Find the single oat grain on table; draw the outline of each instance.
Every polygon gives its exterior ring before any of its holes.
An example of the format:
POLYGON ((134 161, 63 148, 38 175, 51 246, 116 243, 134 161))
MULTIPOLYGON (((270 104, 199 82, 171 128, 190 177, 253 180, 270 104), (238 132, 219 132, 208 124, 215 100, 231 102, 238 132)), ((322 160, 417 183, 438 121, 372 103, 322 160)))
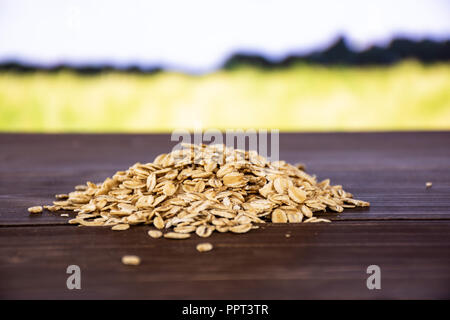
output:
MULTIPOLYGON (((301 223, 330 222, 330 220, 318 218, 314 214, 328 210, 340 213, 346 208, 365 207, 370 206, 368 202, 354 199, 352 194, 346 191, 339 185, 331 185, 329 179, 318 182, 315 177, 306 173, 302 165, 295 166, 282 161, 270 162, 256 152, 228 148, 222 145, 184 145, 184 148, 160 155, 151 163, 137 163, 124 171, 118 171, 110 178, 99 184, 88 182, 84 185, 78 185, 72 193, 58 195, 52 205, 44 206, 48 211, 69 210, 77 212, 76 217, 68 223, 86 226, 110 226, 114 230, 126 230, 131 226, 140 224, 151 225, 157 229, 165 232, 164 239, 188 239, 193 232, 200 237, 208 237, 215 232, 245 233, 258 228, 258 224, 269 222, 278 223, 301 223)), ((148 233, 153 238, 161 237, 159 233, 153 231, 148 233)), ((38 210, 33 207, 30 212, 38 210)))
POLYGON ((41 213, 43 210, 42 206, 34 206, 32 207, 31 207, 27 209, 29 211, 27 212, 34 213, 41 213))
POLYGON ((124 255, 121 260, 123 264, 128 265, 139 265, 141 261, 141 260, 138 256, 132 255, 124 255))
POLYGON ((157 230, 149 230, 148 233, 149 236, 156 239, 157 238, 163 237, 161 236, 163 235, 161 231, 157 230))
POLYGON ((197 251, 201 252, 205 252, 210 251, 213 249, 213 245, 210 243, 201 243, 196 246, 197 251))

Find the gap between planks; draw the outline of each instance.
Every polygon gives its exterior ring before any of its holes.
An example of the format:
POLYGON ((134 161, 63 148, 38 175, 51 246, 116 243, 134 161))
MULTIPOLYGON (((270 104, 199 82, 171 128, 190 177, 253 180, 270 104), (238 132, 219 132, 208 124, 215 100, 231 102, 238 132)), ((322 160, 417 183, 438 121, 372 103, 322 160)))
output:
MULTIPOLYGON (((366 224, 370 224, 388 222, 425 222, 446 221, 450 221, 450 217, 446 218, 439 217, 433 218, 434 217, 426 218, 410 218, 406 217, 392 218, 387 217, 385 218, 364 219, 362 218, 347 218, 344 220, 332 220, 332 222, 326 225, 341 224, 352 223, 356 222, 360 222, 361 225, 366 224)), ((41 227, 75 227, 71 224, 51 223, 29 224, 2 223, 4 224, 0 224, 0 229, 4 228, 41 227)), ((279 224, 274 224, 269 223, 265 224, 256 224, 262 226, 279 227, 283 227, 297 225, 304 225, 303 223, 297 224, 293 223, 279 224)), ((317 225, 312 223, 308 223, 308 225, 317 225)), ((146 226, 144 225, 138 225, 141 226, 146 226)))

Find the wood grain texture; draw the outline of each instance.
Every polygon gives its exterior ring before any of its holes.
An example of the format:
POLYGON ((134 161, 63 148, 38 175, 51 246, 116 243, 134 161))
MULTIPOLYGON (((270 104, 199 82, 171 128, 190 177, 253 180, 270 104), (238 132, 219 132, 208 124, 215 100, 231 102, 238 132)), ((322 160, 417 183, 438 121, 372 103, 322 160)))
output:
POLYGON ((450 132, 423 132, 419 133, 336 133, 280 134, 280 158, 292 163, 301 162, 306 164, 308 172, 342 185, 356 197, 371 202, 371 209, 347 210, 340 215, 326 214, 335 223, 310 225, 269 225, 245 235, 215 234, 210 241, 216 246, 212 252, 199 254, 194 246, 201 241, 197 237, 182 241, 150 238, 146 233, 148 227, 140 226, 124 232, 113 232, 106 228, 92 228, 69 226, 66 218, 45 211, 42 215, 28 215, 26 208, 33 205, 50 203, 55 193, 70 192, 75 185, 87 181, 100 182, 118 170, 125 169, 136 162, 152 161, 155 156, 169 150, 175 144, 168 135, 64 135, 0 134, 0 294, 0 298, 58 298, 245 299, 388 298, 450 298, 450 147, 450 132), (82 291, 68 291, 64 285, 68 275, 64 272, 69 264, 78 264, 82 270, 82 291), (366 288, 366 267, 377 263, 382 269, 382 291, 371 291, 366 288), (138 267, 123 266, 119 260, 123 254, 138 254, 144 262, 138 267), (424 188, 427 181, 433 181, 432 189, 424 188))
MULTIPOLYGON (((429 132, 425 133, 380 133, 280 134, 280 158, 292 163, 302 162, 306 164, 308 173, 317 175, 319 179, 330 178, 333 184, 341 184, 358 198, 372 202, 369 210, 348 210, 343 215, 329 217, 342 220, 379 219, 450 219, 450 133, 429 132), (432 189, 424 188, 427 181, 433 181, 432 189)), ((65 224, 65 220, 47 212, 38 218, 28 215, 25 209, 31 205, 52 203, 54 194, 72 191, 75 185, 88 181, 99 182, 119 170, 126 169, 136 162, 152 161, 156 155, 169 151, 177 142, 170 142, 170 135, 48 135, 2 134, 0 138, 0 177, 0 225, 65 224)))
POLYGON ((0 298, 89 298, 198 299, 259 299, 382 298, 450 298, 449 285, 450 251, 450 221, 415 222, 409 221, 348 222, 343 221, 331 224, 268 225, 244 235, 214 234, 209 240, 215 247, 212 251, 205 253, 196 252, 195 245, 205 240, 196 237, 186 240, 151 239, 147 234, 148 227, 140 226, 124 232, 113 232, 107 228, 72 227, 68 226, 12 227, 3 228, 0 237, 2 243, 9 243, 0 248, 1 265, 0 298), (80 266, 82 278, 81 290, 66 290, 66 267, 73 264, 80 266), (367 267, 374 264, 381 266, 382 290, 368 290, 366 286, 367 267), (135 254, 141 257, 142 263, 138 266, 123 266, 120 259, 125 254, 135 254))

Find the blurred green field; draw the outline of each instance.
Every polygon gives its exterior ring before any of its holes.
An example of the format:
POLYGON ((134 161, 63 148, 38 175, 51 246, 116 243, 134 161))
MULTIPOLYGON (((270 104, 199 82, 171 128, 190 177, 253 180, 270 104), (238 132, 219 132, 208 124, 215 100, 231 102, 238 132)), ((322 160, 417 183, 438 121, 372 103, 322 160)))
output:
POLYGON ((0 132, 162 132, 177 129, 194 129, 271 128, 289 131, 419 130, 432 129, 450 129, 450 64, 426 66, 413 62, 406 62, 392 67, 373 67, 369 68, 300 66, 287 70, 267 71, 252 69, 240 69, 233 71, 220 71, 205 75, 197 76, 166 72, 150 75, 111 73, 95 76, 81 76, 71 73, 0 74, 0 132))

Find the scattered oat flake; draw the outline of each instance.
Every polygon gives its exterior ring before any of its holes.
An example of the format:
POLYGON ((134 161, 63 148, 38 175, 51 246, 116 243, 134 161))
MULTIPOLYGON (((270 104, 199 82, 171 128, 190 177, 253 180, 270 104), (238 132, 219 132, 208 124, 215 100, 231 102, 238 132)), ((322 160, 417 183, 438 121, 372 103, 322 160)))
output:
POLYGON ((182 233, 170 232, 165 234, 164 233, 164 237, 170 239, 185 239, 190 238, 191 235, 190 234, 182 233))
POLYGON ((231 232, 236 233, 245 233, 251 230, 253 224, 249 223, 244 225, 239 225, 231 227, 230 230, 231 232))
POLYGON ((28 212, 33 213, 41 213, 43 210, 42 206, 34 206, 29 208, 28 207, 28 212))
POLYGON ((148 233, 149 236, 153 238, 159 238, 163 236, 161 235, 163 235, 161 231, 157 230, 149 230, 148 233))
POLYGON ((330 223, 332 222, 328 219, 322 218, 319 218, 313 222, 323 222, 330 223))
POLYGON ((209 237, 211 235, 215 228, 210 226, 202 225, 196 228, 196 234, 200 237, 209 237))
POLYGON ((164 220, 159 216, 155 217, 155 218, 153 222, 154 226, 159 229, 163 229, 164 227, 164 220))
POLYGON ((431 188, 432 186, 432 182, 426 182, 426 188, 431 188))
POLYGON ((197 251, 201 252, 205 252, 210 251, 213 249, 213 245, 210 243, 201 243, 196 246, 197 251))
POLYGON ((111 229, 115 231, 121 231, 129 229, 131 227, 127 224, 116 224, 118 225, 114 225, 111 229))
POLYGON ((69 214, 62 214, 59 216, 64 217, 69 217, 69 214))
POLYGON ((287 223, 287 217, 284 211, 280 209, 275 209, 272 213, 272 222, 275 223, 287 223))
POLYGON ((124 255, 121 260, 123 264, 128 265, 139 265, 141 261, 140 257, 139 257, 135 255, 124 255))

